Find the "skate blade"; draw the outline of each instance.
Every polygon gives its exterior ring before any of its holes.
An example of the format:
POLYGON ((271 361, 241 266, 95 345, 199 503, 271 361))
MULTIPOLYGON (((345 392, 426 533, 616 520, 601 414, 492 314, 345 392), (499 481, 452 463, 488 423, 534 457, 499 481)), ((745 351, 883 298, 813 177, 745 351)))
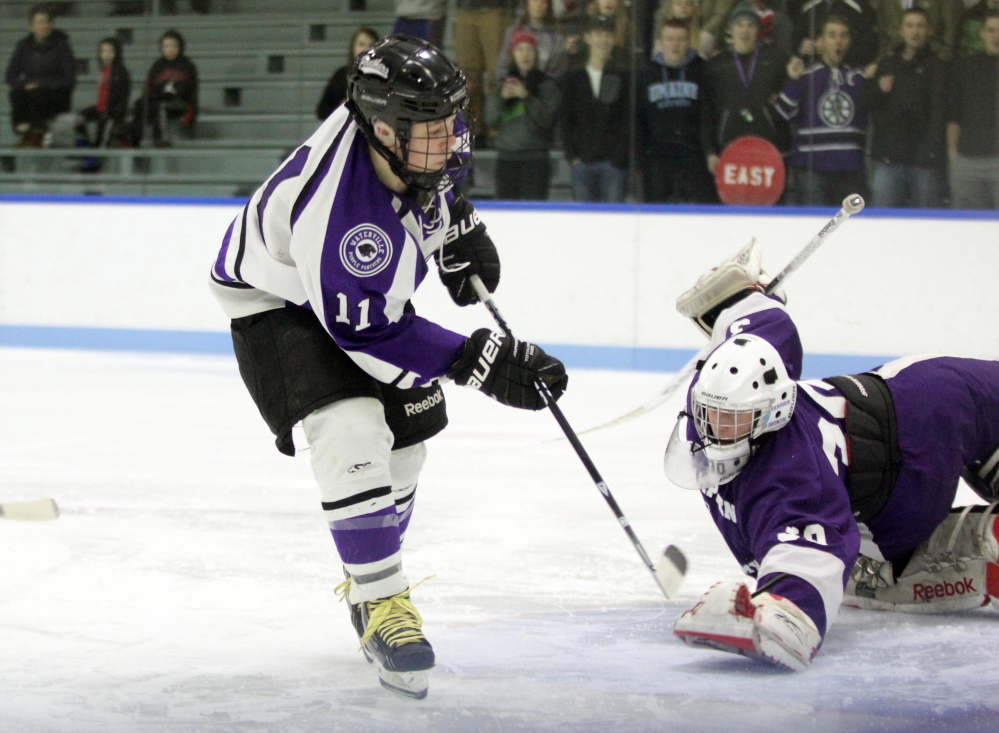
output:
POLYGON ((54 499, 40 499, 27 501, 11 502, 0 504, 0 518, 15 520, 36 521, 42 521, 53 520, 59 517, 59 509, 54 499))
POLYGON ((429 681, 427 671, 407 672, 395 672, 379 667, 379 676, 381 685, 386 689, 413 699, 425 699, 428 693, 429 681))

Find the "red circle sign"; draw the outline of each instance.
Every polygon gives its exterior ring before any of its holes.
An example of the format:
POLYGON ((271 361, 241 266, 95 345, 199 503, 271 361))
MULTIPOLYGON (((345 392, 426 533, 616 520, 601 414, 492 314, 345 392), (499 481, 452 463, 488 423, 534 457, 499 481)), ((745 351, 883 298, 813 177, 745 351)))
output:
POLYGON ((778 201, 784 191, 786 176, 783 159, 775 146, 767 140, 758 137, 746 136, 734 140, 722 152, 715 173, 715 180, 720 199, 727 204, 750 205, 772 205, 778 201))

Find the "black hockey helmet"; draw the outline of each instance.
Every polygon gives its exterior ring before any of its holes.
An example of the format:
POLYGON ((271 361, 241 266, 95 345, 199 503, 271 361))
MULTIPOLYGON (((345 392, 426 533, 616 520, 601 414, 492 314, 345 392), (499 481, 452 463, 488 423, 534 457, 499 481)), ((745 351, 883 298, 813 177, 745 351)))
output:
POLYGON ((471 162, 470 134, 468 129, 466 80, 464 74, 433 45, 421 39, 404 35, 393 35, 378 41, 372 48, 358 56, 348 74, 347 87, 348 92, 347 107, 369 142, 389 163, 393 172, 409 186, 420 191, 440 190, 455 182, 471 162), (440 120, 456 114, 455 133, 458 143, 442 169, 433 171, 413 171, 407 164, 412 124, 440 120), (392 127, 401 146, 401 156, 388 149, 374 134, 374 122, 377 118, 392 127))

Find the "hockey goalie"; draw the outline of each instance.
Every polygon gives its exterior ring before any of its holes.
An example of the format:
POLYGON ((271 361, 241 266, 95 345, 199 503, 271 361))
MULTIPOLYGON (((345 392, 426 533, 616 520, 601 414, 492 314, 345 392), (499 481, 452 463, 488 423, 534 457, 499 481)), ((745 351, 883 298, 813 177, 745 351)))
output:
POLYGON ((674 484, 699 491, 717 527, 743 570, 757 581, 755 594, 742 582, 717 583, 675 623, 674 633, 688 645, 733 652, 797 672, 809 667, 842 606, 903 612, 952 612, 978 608, 999 598, 999 361, 925 356, 903 358, 861 374, 801 381, 802 346, 780 290, 765 296, 760 246, 755 242, 709 273, 679 299, 676 307, 710 337, 713 349, 699 367, 666 450, 665 473, 674 484), (960 508, 952 507, 961 476, 987 503, 960 508))

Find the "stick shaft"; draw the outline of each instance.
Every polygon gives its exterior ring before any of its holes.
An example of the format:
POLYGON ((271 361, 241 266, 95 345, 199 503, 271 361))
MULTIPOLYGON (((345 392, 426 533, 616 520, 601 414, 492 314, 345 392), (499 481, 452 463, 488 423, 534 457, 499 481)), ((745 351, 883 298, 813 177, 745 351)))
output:
MULTIPOLYGON (((535 381, 536 388, 578 456, 606 502, 612 511, 663 594, 668 598, 669 595, 661 583, 649 556, 595 465, 589 456, 561 409, 557 404, 547 384, 541 379, 535 381)), ((477 275, 471 275, 470 280, 479 298, 487 308, 499 327, 510 339, 514 338, 512 331, 496 305, 491 295, 477 275)))
POLYGON ((780 573, 755 590, 751 595, 751 598, 754 598, 769 590, 773 586, 780 581, 790 576, 790 573, 780 573))
POLYGON ((855 209, 859 211, 864 205, 862 198, 855 194, 845 199, 841 208, 809 242, 773 279, 764 289, 765 294, 771 294, 779 286, 782 281, 801 266, 847 218, 851 216, 855 209), (859 210, 857 203, 859 199, 859 210))

